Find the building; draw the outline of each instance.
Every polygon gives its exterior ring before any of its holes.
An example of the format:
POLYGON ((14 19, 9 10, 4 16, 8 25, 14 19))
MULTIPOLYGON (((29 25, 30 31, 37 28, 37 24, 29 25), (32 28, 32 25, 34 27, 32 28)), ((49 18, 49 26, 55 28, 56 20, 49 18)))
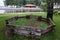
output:
POLYGON ((59 8, 60 8, 60 4, 56 3, 56 5, 54 2, 54 9, 59 8))
POLYGON ((27 4, 25 5, 24 6, 24 7, 31 8, 36 8, 36 5, 32 4, 27 4))

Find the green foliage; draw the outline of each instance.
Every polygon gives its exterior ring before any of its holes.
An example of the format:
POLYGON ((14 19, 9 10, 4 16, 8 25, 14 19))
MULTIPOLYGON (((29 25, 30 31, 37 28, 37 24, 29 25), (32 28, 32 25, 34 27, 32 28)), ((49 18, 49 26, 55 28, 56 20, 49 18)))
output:
POLYGON ((60 12, 57 10, 58 11, 54 11, 54 15, 59 16, 60 14, 60 12))
POLYGON ((40 7, 44 10, 42 11, 47 11, 47 4, 45 3, 43 4, 40 5, 40 7))
POLYGON ((6 5, 18 5, 16 6, 24 5, 28 3, 28 4, 31 3, 36 5, 40 5, 41 1, 40 3, 40 0, 5 0, 6 5))
POLYGON ((26 0, 23 0, 22 4, 23 3, 24 6, 27 2, 26 1, 26 0))
POLYGON ((39 5, 38 6, 41 4, 40 0, 34 0, 35 5, 39 5))
POLYGON ((24 5, 26 4, 26 0, 5 0, 7 6, 8 5, 15 5, 19 6, 24 5))
POLYGON ((7 5, 14 5, 15 3, 15 1, 13 0, 7 0, 5 1, 7 5))

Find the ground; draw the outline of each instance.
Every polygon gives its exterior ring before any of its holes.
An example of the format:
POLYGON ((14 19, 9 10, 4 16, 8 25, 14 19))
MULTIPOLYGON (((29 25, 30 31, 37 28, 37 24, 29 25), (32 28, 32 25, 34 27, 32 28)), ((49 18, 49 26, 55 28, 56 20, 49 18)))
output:
MULTIPOLYGON (((14 36, 15 37, 11 39, 6 36, 5 36, 4 32, 5 34, 6 27, 5 20, 15 16, 21 16, 30 15, 30 13, 26 13, 25 15, 25 13, 21 14, 14 14, 10 13, 12 14, 0 14, 0 40, 24 40, 28 40, 28 38, 26 39, 24 39, 24 36, 23 38, 18 35, 14 36)), ((60 15, 56 16, 54 14, 53 19, 53 20, 56 25, 56 30, 53 32, 48 33, 48 34, 41 37, 41 40, 60 40, 60 18, 59 20, 60 16, 60 15)), ((33 16, 34 15, 46 17, 46 13, 45 12, 41 13, 37 12, 38 13, 33 12, 33 16)), ((34 39, 37 40, 39 39, 34 39)), ((31 14, 32 14, 32 13, 31 12, 31 14)))

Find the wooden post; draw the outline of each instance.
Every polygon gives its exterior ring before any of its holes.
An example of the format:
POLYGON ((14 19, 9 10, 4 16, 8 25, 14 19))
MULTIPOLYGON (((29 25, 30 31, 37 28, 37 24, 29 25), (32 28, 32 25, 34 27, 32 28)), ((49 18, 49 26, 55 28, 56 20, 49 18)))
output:
POLYGON ((35 36, 33 32, 30 32, 30 36, 31 40, 34 40, 35 36))
POLYGON ((28 15, 27 14, 26 19, 30 19, 30 15, 28 15))
POLYGON ((40 21, 42 20, 42 16, 38 16, 37 20, 40 21))

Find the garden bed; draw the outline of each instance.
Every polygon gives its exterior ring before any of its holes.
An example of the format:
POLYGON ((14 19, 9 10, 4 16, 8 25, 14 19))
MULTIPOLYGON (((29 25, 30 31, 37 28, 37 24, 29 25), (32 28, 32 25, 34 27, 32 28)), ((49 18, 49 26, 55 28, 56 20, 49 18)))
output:
POLYGON ((42 27, 42 28, 50 26, 49 25, 49 24, 43 21, 40 21, 40 22, 33 19, 26 19, 22 18, 24 19, 20 19, 12 21, 11 24, 16 25, 25 26, 29 26, 38 27, 42 27))
POLYGON ((33 36, 38 37, 40 38, 42 34, 48 33, 49 31, 53 31, 55 29, 55 25, 51 19, 49 18, 50 19, 44 18, 40 17, 42 16, 37 16, 31 15, 33 16, 30 15, 26 15, 28 16, 18 17, 18 16, 11 18, 7 20, 6 19, 7 32, 9 35, 13 35, 15 33, 21 35, 35 37, 33 36))

